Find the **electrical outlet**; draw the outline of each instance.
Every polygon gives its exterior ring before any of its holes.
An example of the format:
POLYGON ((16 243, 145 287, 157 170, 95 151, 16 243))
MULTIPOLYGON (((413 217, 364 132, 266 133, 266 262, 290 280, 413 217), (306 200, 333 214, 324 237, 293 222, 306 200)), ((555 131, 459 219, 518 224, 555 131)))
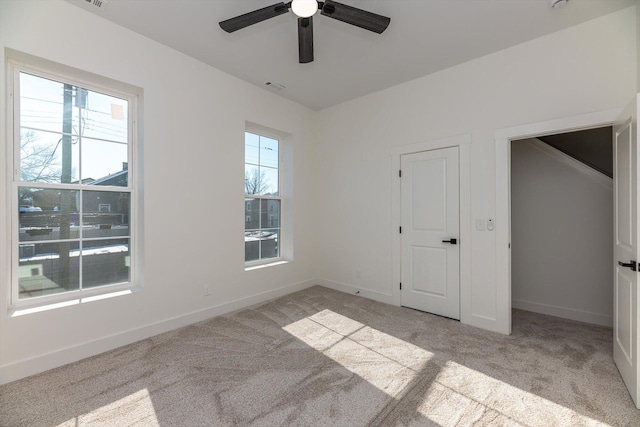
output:
POLYGON ((356 272, 356 278, 359 279, 361 278, 361 271, 359 270, 357 271, 356 272))
POLYGON ((209 285, 205 285, 203 290, 204 292, 204 296, 210 296, 211 294, 211 289, 209 285))

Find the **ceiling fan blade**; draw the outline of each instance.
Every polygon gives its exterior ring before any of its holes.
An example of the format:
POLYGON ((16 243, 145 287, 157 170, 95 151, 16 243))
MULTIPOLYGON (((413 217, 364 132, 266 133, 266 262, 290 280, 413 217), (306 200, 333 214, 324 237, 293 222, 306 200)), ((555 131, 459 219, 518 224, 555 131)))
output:
POLYGON ((354 25, 359 27, 379 34, 385 31, 390 22, 390 18, 330 0, 325 0, 321 11, 322 15, 330 17, 346 23, 354 25))
POLYGON ((226 32, 230 33, 249 26, 286 13, 288 12, 288 7, 283 3, 279 3, 260 9, 223 21, 219 23, 220 27, 226 32))
POLYGON ((311 63, 314 59, 313 32, 313 21, 312 16, 308 18, 298 18, 298 33, 299 55, 299 63, 311 63))

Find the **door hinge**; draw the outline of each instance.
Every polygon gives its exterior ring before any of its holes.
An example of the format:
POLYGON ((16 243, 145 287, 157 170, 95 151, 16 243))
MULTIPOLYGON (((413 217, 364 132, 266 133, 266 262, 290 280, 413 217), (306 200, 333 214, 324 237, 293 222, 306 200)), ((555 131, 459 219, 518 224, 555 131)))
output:
POLYGON ((399 177, 402 177, 402 172, 403 171, 399 170, 399 177))
POLYGON ((401 291, 402 289, 402 284, 400 281, 400 286, 399 287, 401 291))
POLYGON ((399 230, 400 235, 402 232, 402 228, 400 225, 399 230))

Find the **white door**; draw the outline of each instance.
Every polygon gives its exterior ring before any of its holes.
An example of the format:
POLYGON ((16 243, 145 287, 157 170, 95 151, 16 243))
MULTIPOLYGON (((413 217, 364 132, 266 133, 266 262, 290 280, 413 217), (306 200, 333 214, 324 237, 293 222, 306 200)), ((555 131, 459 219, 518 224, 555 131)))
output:
POLYGON ((460 319, 459 282, 459 168, 458 147, 401 155, 401 303, 404 306, 456 319, 460 319))
POLYGON ((639 299, 637 262, 640 261, 638 241, 638 188, 637 184, 638 156, 637 144, 638 138, 637 119, 640 100, 637 96, 618 119, 613 128, 614 154, 614 184, 615 188, 614 199, 614 350, 614 360, 637 407, 640 408, 639 352, 640 348, 638 340, 638 297, 639 299))

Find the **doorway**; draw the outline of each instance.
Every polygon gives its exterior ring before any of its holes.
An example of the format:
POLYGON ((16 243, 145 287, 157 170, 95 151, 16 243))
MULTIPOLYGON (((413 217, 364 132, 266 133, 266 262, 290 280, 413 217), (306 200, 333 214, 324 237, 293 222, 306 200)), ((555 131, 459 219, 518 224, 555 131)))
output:
POLYGON ((522 125, 496 130, 494 134, 495 147, 496 209, 495 215, 496 267, 496 313, 493 330, 506 334, 511 334, 512 307, 511 270, 511 241, 510 160, 511 141, 541 136, 609 126, 615 123, 623 109, 613 109, 575 116, 522 125))
POLYGON ((605 326, 613 327, 613 267, 611 261, 613 257, 613 161, 612 126, 511 141, 511 185, 510 189, 511 211, 511 287, 513 308, 605 326))
POLYGON ((510 188, 510 153, 511 141, 536 136, 612 125, 614 132, 614 161, 615 165, 614 188, 614 228, 615 234, 614 257, 615 263, 613 349, 614 360, 637 407, 640 408, 640 345, 638 339, 638 308, 640 304, 636 290, 638 286, 637 261, 640 257, 638 231, 639 213, 638 192, 638 131, 636 127, 640 108, 640 95, 635 94, 626 108, 610 110, 498 130, 494 133, 496 162, 496 221, 504 221, 505 227, 496 230, 496 266, 497 314, 496 325, 499 332, 511 334, 511 263, 510 188))

